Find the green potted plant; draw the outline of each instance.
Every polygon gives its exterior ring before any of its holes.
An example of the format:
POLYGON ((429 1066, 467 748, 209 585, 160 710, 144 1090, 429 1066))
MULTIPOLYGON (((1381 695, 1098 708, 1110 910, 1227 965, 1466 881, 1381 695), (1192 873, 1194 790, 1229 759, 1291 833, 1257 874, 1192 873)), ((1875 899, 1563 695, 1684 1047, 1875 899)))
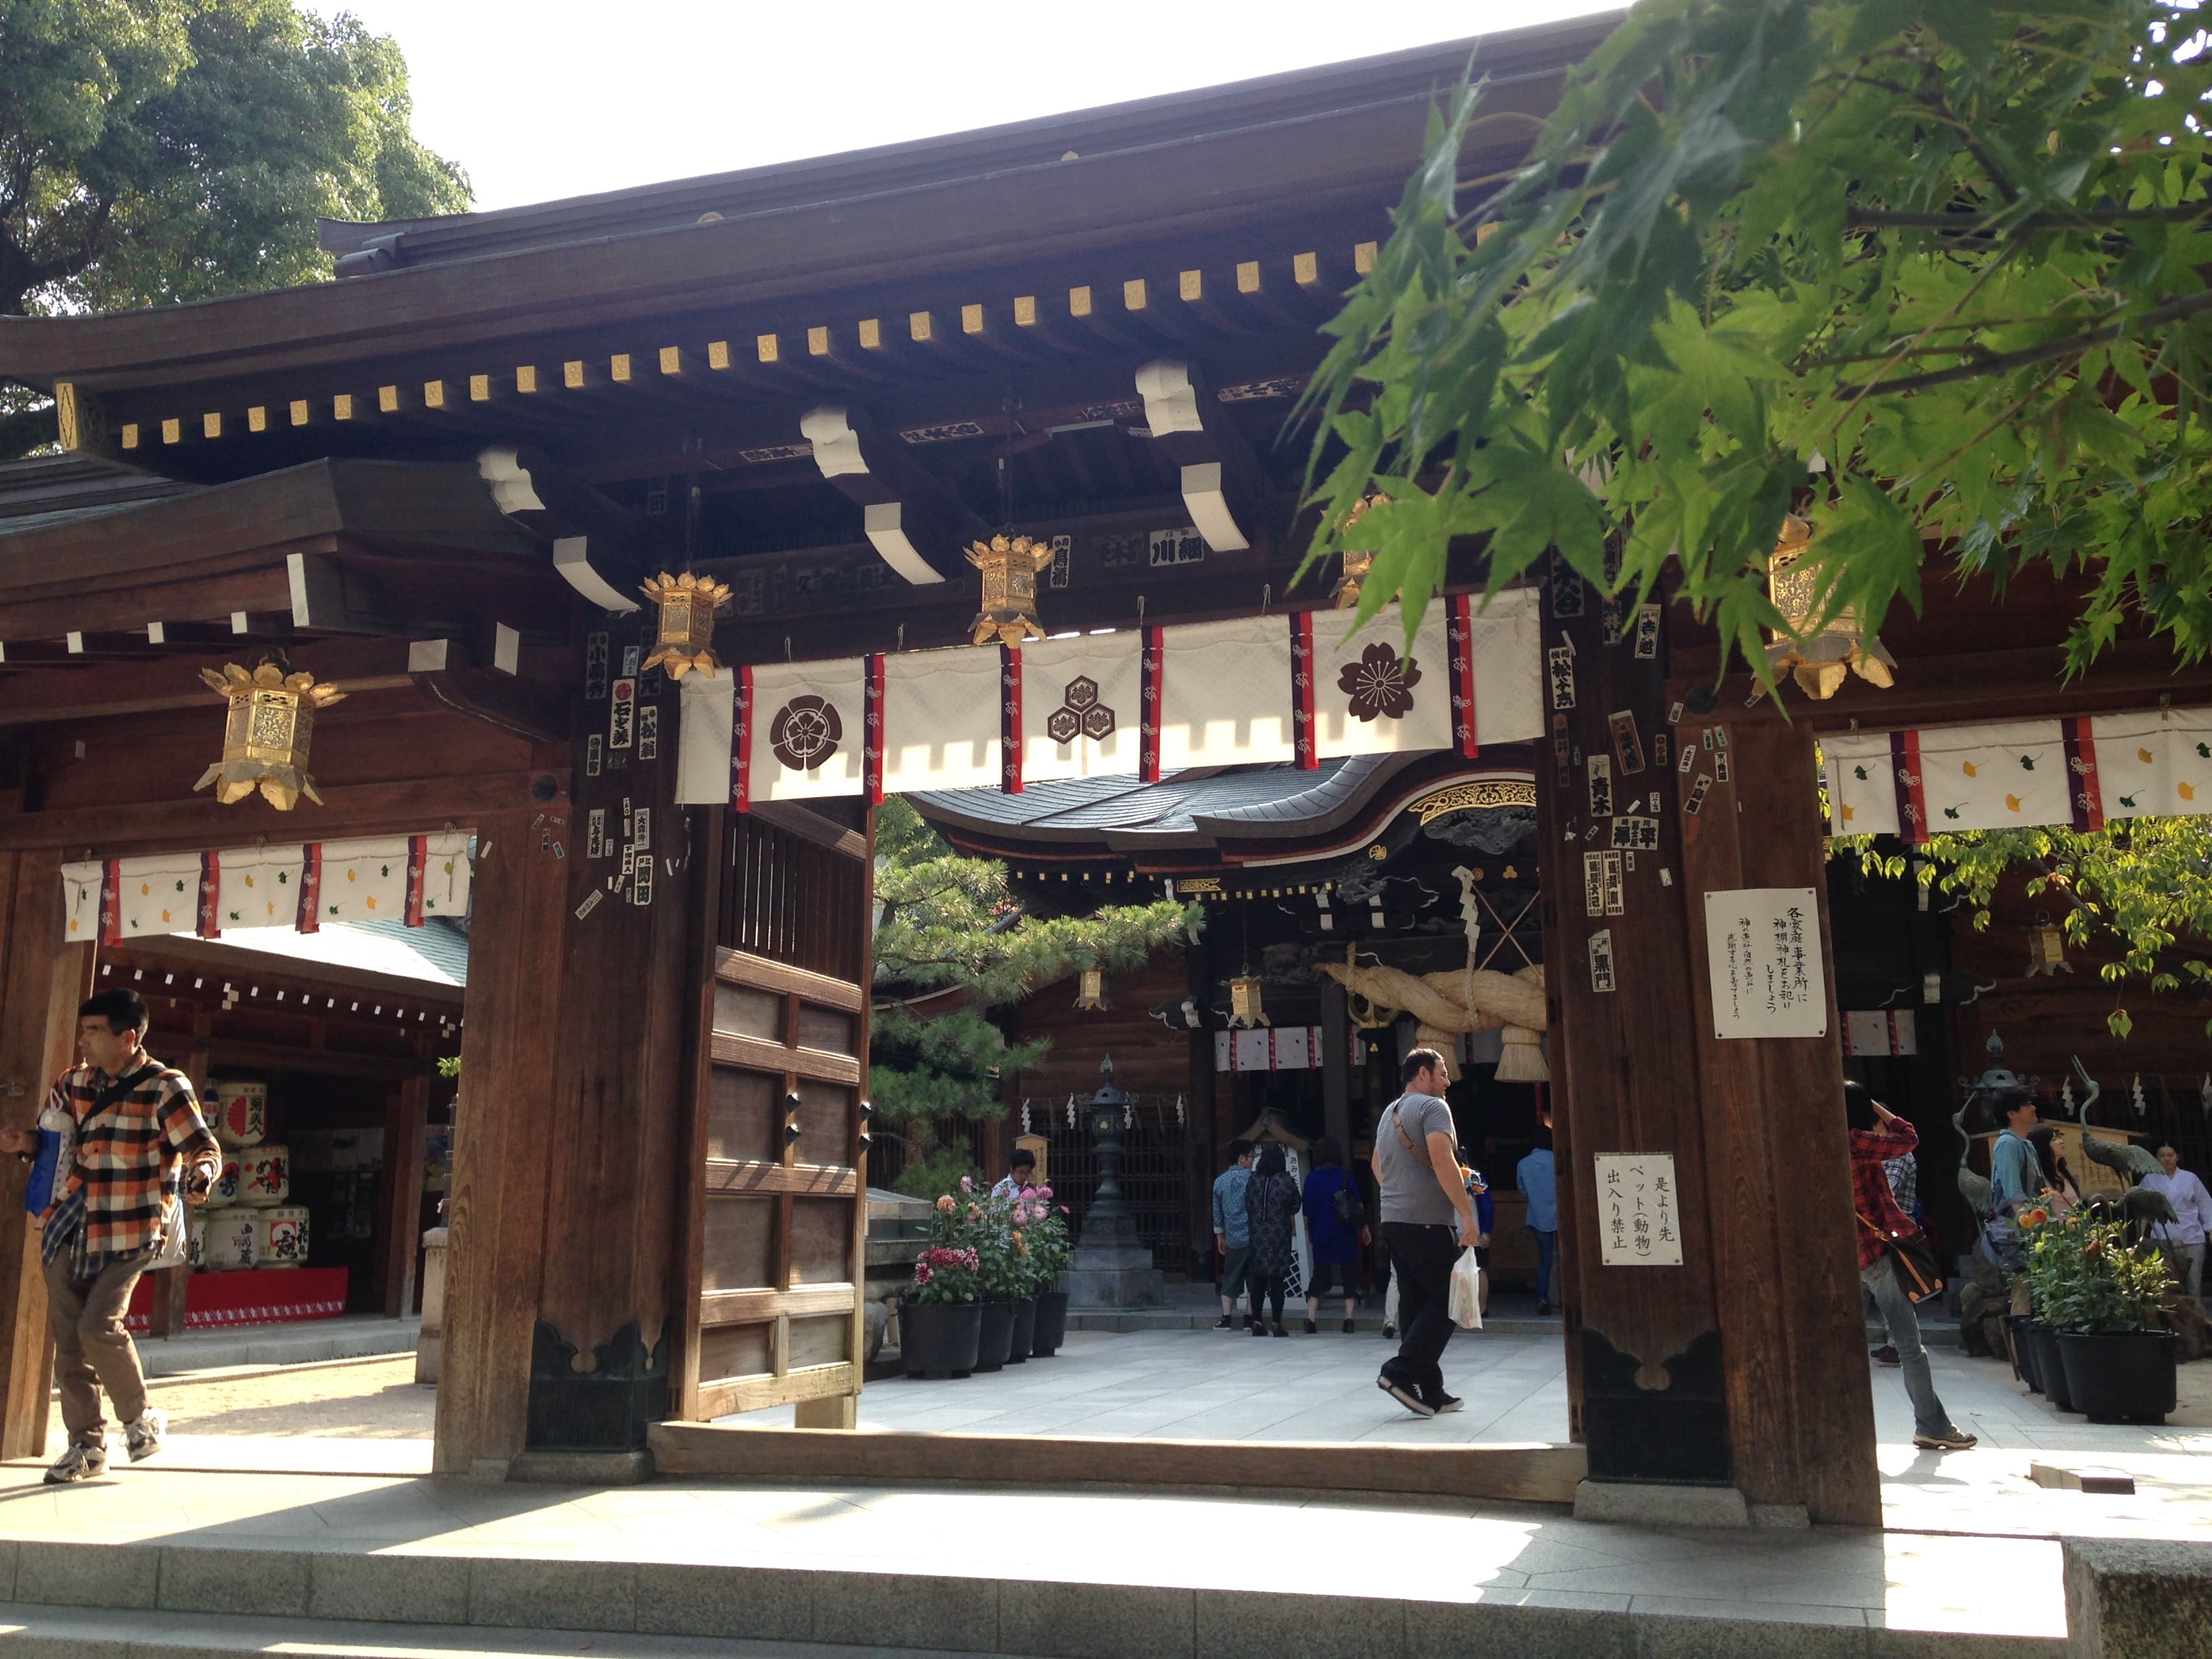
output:
POLYGON ((977 1367, 982 1313, 981 1270, 973 1204, 948 1194, 939 1196, 933 1210, 927 1242, 916 1259, 914 1283, 902 1302, 900 1315, 900 1354, 908 1377, 968 1376, 977 1367))
POLYGON ((1031 1215, 1025 1231, 1036 1311, 1031 1351, 1036 1358, 1054 1355, 1064 1340, 1069 1293, 1058 1287, 1059 1276, 1066 1265, 1070 1248, 1067 1206, 1057 1203, 1049 1184, 1030 1188, 1031 1215))
POLYGON ((2053 1332, 2070 1406, 2097 1423, 2160 1423, 2177 1403, 2178 1336, 2162 1327, 2161 1303, 2171 1274, 2156 1246, 2135 1239, 2130 1224, 2100 1209, 2085 1207, 2039 1228, 2031 1252, 2031 1273, 2039 1255, 2044 1260, 2039 1287, 2039 1313, 2053 1332))
POLYGON ((1030 1287, 1030 1271, 1026 1257, 1026 1242, 1013 1224, 1014 1202, 1003 1198, 989 1200, 979 1206, 971 1200, 968 1207, 979 1212, 978 1241, 983 1303, 977 1370, 1000 1370, 1011 1358, 1016 1326, 1030 1287))

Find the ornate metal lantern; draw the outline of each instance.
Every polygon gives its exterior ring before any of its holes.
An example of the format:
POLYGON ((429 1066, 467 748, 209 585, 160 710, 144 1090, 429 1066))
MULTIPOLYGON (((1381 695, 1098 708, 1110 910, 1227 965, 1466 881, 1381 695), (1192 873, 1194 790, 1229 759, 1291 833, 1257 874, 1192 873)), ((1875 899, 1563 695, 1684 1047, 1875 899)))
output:
POLYGON ((1126 1201, 1118 1181, 1124 1133, 1131 1119, 1132 1102, 1117 1086, 1109 1054, 1101 1060, 1101 1084, 1087 1104, 1087 1124, 1097 1157, 1098 1181, 1086 1220, 1086 1238, 1091 1224, 1100 1218, 1120 1215, 1126 1211, 1126 1201))
POLYGON ((1046 636, 1033 616, 1036 606, 1036 578, 1054 559, 1050 541, 1001 534, 970 544, 964 556, 981 574, 981 609, 972 625, 972 641, 981 646, 995 641, 1012 647, 1046 636))
POLYGON ((715 612, 729 600, 730 586, 689 572, 675 577, 665 572, 642 584, 642 591, 659 609, 656 649, 642 665, 646 671, 661 665, 671 679, 679 681, 694 668, 711 678, 720 665, 711 650, 715 612))
POLYGON ((2063 929, 2042 913, 2038 913, 2034 926, 2030 928, 2028 936, 2029 953, 2028 975, 2054 976, 2057 971, 2074 972, 2072 965, 2065 960, 2063 929))
POLYGON ((1231 1007, 1228 1025, 1231 1029, 1251 1029, 1273 1024, 1262 1006, 1262 978, 1248 971, 1231 978, 1228 982, 1231 1007))
POLYGON ((1097 969, 1085 969, 1079 972, 1079 994, 1073 1006, 1077 1010, 1103 1011, 1111 1007, 1107 997, 1103 972, 1097 969))
POLYGON ((217 800, 228 805, 258 792, 278 811, 291 811, 301 793, 319 805, 323 801, 306 769, 310 750, 314 713, 347 695, 332 684, 317 684, 310 672, 291 672, 280 653, 272 653, 251 672, 234 663, 220 672, 200 670, 203 680, 229 702, 222 757, 198 781, 195 790, 215 785, 217 800))
MULTIPOLYGON (((1346 550, 1342 551, 1340 578, 1334 596, 1334 609, 1354 609, 1358 603, 1363 582, 1371 569, 1376 555, 1375 550, 1346 550)), ((1347 513, 1342 529, 1348 531, 1371 506, 1389 499, 1376 492, 1370 492, 1347 513)))
POLYGON ((1802 690, 1818 701, 1832 697, 1850 672, 1885 690, 1893 684, 1894 661, 1876 636, 1865 632, 1856 608, 1845 606, 1815 633, 1800 639, 1819 611, 1818 571, 1806 562, 1805 553, 1812 531, 1806 520, 1793 514, 1787 517, 1769 562, 1770 598, 1789 623, 1792 632, 1776 635, 1767 648, 1770 667, 1778 675, 1788 670, 1802 690))

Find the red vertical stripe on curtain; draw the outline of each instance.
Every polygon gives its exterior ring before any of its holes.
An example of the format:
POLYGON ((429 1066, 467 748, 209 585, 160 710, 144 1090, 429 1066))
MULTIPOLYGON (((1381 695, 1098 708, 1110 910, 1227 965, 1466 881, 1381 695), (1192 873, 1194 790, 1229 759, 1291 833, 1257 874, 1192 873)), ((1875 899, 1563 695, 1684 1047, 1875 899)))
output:
POLYGON ((1471 595, 1450 595, 1447 601, 1448 631, 1454 746, 1462 758, 1476 758, 1479 751, 1474 669, 1472 659, 1471 595))
POLYGON ((1163 717, 1164 641, 1162 629, 1155 625, 1144 628, 1141 661, 1141 705, 1139 775, 1142 781, 1157 782, 1160 776, 1161 727, 1163 717))
POLYGON ((1022 698, 1022 658, 1018 648, 1002 644, 999 647, 1000 657, 1001 750, 1002 792, 1009 793, 1023 793, 1022 754, 1023 720, 1022 698))
POLYGON ((1288 618, 1291 642, 1294 755, 1297 766, 1305 770, 1317 769, 1318 762, 1316 745, 1312 618, 1310 611, 1301 611, 1291 613, 1288 618))
POLYGON ((750 811, 750 724, 754 696, 752 668, 748 664, 735 668, 731 769, 731 805, 738 812, 750 811))
POLYGON ((864 657, 864 721, 863 755, 864 793, 871 805, 880 805, 884 799, 883 778, 885 737, 884 657, 878 653, 864 657))

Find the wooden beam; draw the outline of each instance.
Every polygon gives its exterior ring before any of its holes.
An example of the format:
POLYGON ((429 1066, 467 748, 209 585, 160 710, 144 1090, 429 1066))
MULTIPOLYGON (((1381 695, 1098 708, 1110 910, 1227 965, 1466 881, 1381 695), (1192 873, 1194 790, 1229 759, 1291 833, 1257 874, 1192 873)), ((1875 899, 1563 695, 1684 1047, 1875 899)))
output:
POLYGON ((501 812, 555 811, 566 798, 566 783, 556 772, 533 770, 322 787, 325 807, 304 806, 290 822, 276 823, 260 803, 222 806, 210 796, 107 808, 82 808, 0 817, 0 851, 94 847, 112 852, 231 844, 252 836, 283 833, 322 837, 420 830, 426 823, 472 826, 501 812))
MULTIPOLYGON (((0 683, 0 726, 97 719, 210 707, 210 692, 192 677, 180 672, 175 658, 162 657, 144 664, 101 669, 96 675, 63 671, 17 675, 0 683)), ((408 687, 406 642, 380 639, 303 642, 291 653, 295 667, 314 672, 319 681, 342 683, 350 694, 408 687)), ((211 641, 198 641, 217 660, 236 647, 227 625, 211 641)), ((173 627, 166 630, 172 644, 187 644, 173 627)))
POLYGON ((961 550, 970 540, 988 538, 988 528, 951 489, 922 468, 896 434, 877 428, 863 411, 845 406, 824 405, 809 410, 801 417, 800 431, 811 445, 822 476, 864 509, 864 527, 871 543, 886 564, 909 584, 933 585, 967 568, 961 550))
POLYGON ((410 646, 409 672, 414 684, 438 702, 470 718, 483 720, 502 731, 540 743, 555 744, 566 740, 569 727, 568 699, 563 691, 473 665, 458 643, 446 639, 416 640, 410 646))
POLYGON ((1264 489, 1263 474, 1248 443, 1206 386, 1203 376, 1185 362, 1161 358, 1142 367, 1136 375, 1136 389, 1144 401, 1150 435, 1180 468, 1180 486, 1186 508, 1212 552, 1237 551, 1249 547, 1258 499, 1264 489))
POLYGON ((430 1079, 419 1074, 406 1079, 389 1096, 384 1145, 382 1204, 384 1245, 380 1267, 381 1310, 386 1318, 402 1318, 413 1312, 420 1243, 420 1215, 430 1079))

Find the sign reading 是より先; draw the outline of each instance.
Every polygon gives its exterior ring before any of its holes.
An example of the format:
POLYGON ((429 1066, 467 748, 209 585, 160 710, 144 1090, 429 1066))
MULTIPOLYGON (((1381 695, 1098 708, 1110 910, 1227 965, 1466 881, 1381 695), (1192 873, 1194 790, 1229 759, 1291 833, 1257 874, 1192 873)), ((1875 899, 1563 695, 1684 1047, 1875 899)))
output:
POLYGON ((1823 1037, 1828 1033, 1827 996, 1822 961, 1817 895, 1811 887, 1721 890, 1706 895, 1708 967, 1717 1038, 1823 1037))
POLYGON ((1601 1265, 1683 1265, 1683 1257, 1674 1156, 1667 1153, 1596 1154, 1594 1160, 1600 1216, 1601 1265))

